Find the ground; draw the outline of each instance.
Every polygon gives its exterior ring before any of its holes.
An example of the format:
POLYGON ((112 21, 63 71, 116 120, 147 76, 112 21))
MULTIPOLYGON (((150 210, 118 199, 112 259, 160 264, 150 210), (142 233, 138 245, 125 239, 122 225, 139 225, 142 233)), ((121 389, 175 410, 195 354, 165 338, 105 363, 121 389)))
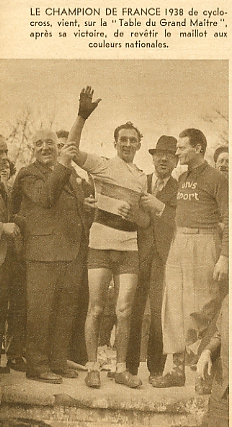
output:
POLYGON ((2 374, 2 403, 0 407, 0 427, 27 427, 41 427, 47 425, 51 427, 98 427, 102 426, 109 427, 120 427, 129 426, 138 427, 142 425, 149 427, 188 427, 202 426, 202 420, 207 408, 208 396, 199 396, 195 394, 194 385, 195 372, 191 371, 189 367, 186 368, 187 381, 184 387, 165 389, 155 389, 148 382, 148 370, 144 361, 139 368, 139 375, 143 382, 142 388, 134 390, 118 384, 107 377, 107 371, 101 371, 102 387, 98 390, 88 388, 85 384, 84 379, 86 375, 86 371, 80 370, 78 379, 64 379, 61 385, 46 384, 26 379, 25 374, 13 371, 9 374, 2 374))

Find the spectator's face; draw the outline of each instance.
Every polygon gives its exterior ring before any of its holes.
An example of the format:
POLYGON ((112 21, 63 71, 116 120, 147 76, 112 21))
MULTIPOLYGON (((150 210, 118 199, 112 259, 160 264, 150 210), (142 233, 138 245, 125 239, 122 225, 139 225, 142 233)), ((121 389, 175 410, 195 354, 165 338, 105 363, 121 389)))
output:
POLYGON ((59 157, 60 153, 61 150, 67 142, 67 138, 65 137, 62 137, 58 138, 58 144, 57 142, 58 151, 58 155, 59 157))
POLYGON ((218 157, 217 161, 215 165, 216 169, 223 173, 227 176, 228 176, 229 168, 229 153, 227 152, 222 152, 218 157))
POLYGON ((169 152, 161 150, 157 150, 153 155, 153 162, 158 177, 162 179, 166 178, 170 176, 174 168, 176 167, 178 159, 177 156, 169 152))
POLYGON ((200 144, 195 147, 192 146, 189 141, 189 137, 183 137, 178 139, 177 146, 176 155, 178 156, 180 164, 183 165, 190 165, 195 162, 196 159, 201 149, 201 148, 200 144))
POLYGON ((8 181, 10 177, 10 166, 8 161, 4 161, 2 165, 1 172, 0 171, 1 180, 6 181, 8 181))
POLYGON ((33 139, 34 157, 35 155, 36 160, 40 162, 49 166, 53 166, 56 163, 58 150, 57 147, 57 141, 56 137, 54 133, 50 131, 43 131, 43 130, 37 132, 33 139))
POLYGON ((137 150, 139 150, 139 149, 141 145, 139 141, 138 135, 135 129, 121 129, 119 132, 117 141, 115 141, 115 147, 117 151, 117 155, 126 162, 128 163, 132 163, 137 150))

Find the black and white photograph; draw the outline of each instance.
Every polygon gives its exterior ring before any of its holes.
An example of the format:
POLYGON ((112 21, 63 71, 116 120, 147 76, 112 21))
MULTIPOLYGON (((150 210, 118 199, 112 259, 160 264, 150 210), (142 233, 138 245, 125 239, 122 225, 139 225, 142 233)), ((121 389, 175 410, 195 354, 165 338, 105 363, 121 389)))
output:
POLYGON ((229 203, 228 192, 229 170, 229 60, 147 59, 0 59, 1 110, 0 121, 0 287, 1 390, 0 427, 75 427, 125 426, 169 427, 224 427, 229 426, 229 326, 228 300, 229 280, 229 203))

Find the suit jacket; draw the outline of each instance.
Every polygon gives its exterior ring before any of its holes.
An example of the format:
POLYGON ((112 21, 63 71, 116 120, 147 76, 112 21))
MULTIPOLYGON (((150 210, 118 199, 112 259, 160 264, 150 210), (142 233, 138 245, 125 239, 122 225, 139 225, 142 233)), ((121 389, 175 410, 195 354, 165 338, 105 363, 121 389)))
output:
MULTIPOLYGON (((171 176, 164 188, 159 192, 157 193, 156 197, 165 204, 165 207, 161 217, 152 214, 149 228, 145 229, 138 229, 138 243, 140 262, 142 263, 147 257, 151 256, 151 253, 155 248, 165 264, 166 262, 175 228, 175 220, 176 202, 178 186, 178 182, 171 176)), ((147 183, 148 193, 152 193, 151 185, 152 181, 152 174, 147 176, 147 183)))
POLYGON ((219 397, 223 397, 226 390, 229 385, 229 298, 228 293, 223 301, 221 309, 218 317, 217 324, 217 329, 206 348, 210 350, 212 354, 212 358, 217 358, 215 365, 216 371, 213 384, 212 393, 217 395, 219 397))
POLYGON ((83 202, 85 196, 71 168, 67 168, 58 163, 54 168, 54 170, 36 161, 25 168, 21 169, 15 181, 12 191, 12 211, 15 221, 21 229, 24 239, 24 253, 27 261, 42 261, 46 262, 61 261, 70 261, 74 259, 78 256, 81 240, 88 239, 88 229, 84 219, 83 202))
POLYGON ((7 223, 8 221, 8 214, 7 199, 7 195, 3 185, 0 181, 0 266, 2 265, 5 260, 7 251, 7 237, 4 235, 3 230, 3 223, 7 223))

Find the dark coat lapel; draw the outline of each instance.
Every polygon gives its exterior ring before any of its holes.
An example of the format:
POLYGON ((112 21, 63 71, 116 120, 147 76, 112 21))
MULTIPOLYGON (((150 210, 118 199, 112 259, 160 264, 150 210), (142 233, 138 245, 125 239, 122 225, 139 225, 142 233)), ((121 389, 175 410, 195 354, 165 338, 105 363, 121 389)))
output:
POLYGON ((171 176, 170 178, 163 189, 159 192, 157 193, 156 197, 161 201, 165 203, 166 201, 170 199, 170 196, 173 192, 175 187, 173 185, 175 182, 174 178, 171 176))

